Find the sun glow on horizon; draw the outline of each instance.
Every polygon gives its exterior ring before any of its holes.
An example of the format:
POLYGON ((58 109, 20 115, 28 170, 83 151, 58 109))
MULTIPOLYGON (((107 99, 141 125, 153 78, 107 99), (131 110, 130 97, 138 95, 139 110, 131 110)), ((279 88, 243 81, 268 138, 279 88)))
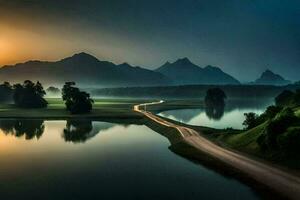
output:
POLYGON ((14 53, 14 44, 8 40, 4 38, 0 37, 0 64, 8 63, 9 65, 11 62, 15 62, 14 53))

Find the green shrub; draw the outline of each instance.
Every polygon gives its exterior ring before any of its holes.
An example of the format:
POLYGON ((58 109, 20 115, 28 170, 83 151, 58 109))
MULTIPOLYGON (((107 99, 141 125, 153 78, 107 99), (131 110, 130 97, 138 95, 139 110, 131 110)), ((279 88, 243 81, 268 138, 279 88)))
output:
POLYGON ((258 120, 259 116, 256 114, 252 112, 248 112, 250 113, 244 113, 245 119, 243 123, 243 124, 246 128, 247 130, 250 129, 251 129, 257 126, 258 124, 259 126, 258 120))
POLYGON ((277 114, 275 118, 269 121, 264 131, 263 136, 259 137, 257 140, 258 143, 262 149, 276 150, 279 149, 278 138, 281 134, 285 133, 285 132, 288 128, 289 127, 296 123, 297 119, 292 109, 290 108, 285 108, 278 114, 277 114))
POLYGON ((278 137, 278 142, 281 150, 282 150, 287 153, 291 154, 298 153, 300 149, 300 127, 290 127, 292 128, 288 128, 286 132, 278 137))
POLYGON ((267 120, 273 119, 281 110, 282 112, 282 107, 278 106, 276 106, 272 105, 272 106, 267 107, 266 111, 262 114, 261 114, 259 118, 260 118, 259 121, 263 122, 267 120))
POLYGON ((289 106, 294 95, 294 92, 293 92, 289 90, 285 90, 279 94, 275 99, 275 104, 278 106, 283 106, 281 107, 288 106, 289 106))

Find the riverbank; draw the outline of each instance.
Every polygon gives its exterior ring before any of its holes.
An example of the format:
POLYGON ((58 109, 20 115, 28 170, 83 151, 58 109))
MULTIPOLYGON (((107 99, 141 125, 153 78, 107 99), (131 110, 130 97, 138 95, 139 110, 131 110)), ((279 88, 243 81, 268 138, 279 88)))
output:
POLYGON ((188 158, 200 161, 209 160, 210 165, 219 165, 236 174, 254 185, 259 184, 263 189, 278 195, 273 197, 283 197, 291 199, 297 199, 300 195, 300 178, 291 173, 285 171, 265 162, 259 161, 242 154, 222 147, 210 141, 200 132, 190 128, 173 123, 149 112, 144 112, 138 105, 134 107, 135 111, 144 115, 150 122, 148 122, 148 126, 153 128, 160 132, 169 139, 171 145, 170 149, 175 152, 188 158), (166 131, 159 131, 165 127, 166 131))
POLYGON ((73 115, 65 109, 65 105, 61 98, 50 98, 45 100, 49 103, 47 108, 35 109, 19 108, 11 104, 0 104, 0 119, 16 118, 17 119, 36 119, 53 120, 76 119, 78 118, 83 119, 90 119, 113 118, 130 118, 134 119, 141 118, 141 115, 137 113, 132 111, 133 106, 138 103, 144 102, 144 100, 122 99, 96 99, 91 112, 87 114, 73 115))

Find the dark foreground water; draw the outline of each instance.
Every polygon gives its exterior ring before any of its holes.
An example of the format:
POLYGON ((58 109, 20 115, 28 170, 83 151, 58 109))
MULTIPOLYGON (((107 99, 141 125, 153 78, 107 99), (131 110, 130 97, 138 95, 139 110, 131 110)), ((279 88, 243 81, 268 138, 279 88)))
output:
POLYGON ((258 199, 253 191, 248 187, 233 179, 226 178, 213 171, 191 162, 173 153, 168 149, 169 143, 164 137, 144 126, 138 125, 121 125, 103 122, 79 121, 44 121, 40 120, 30 121, 6 120, 0 122, 0 200, 29 199, 144 199, 176 199, 180 200, 187 199, 258 199))

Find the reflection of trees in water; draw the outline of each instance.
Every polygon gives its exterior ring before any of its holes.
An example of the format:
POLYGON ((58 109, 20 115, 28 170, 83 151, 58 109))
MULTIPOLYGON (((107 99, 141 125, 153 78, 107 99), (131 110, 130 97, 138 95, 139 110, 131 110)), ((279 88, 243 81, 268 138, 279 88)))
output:
POLYGON ((71 142, 69 141, 76 143, 85 142, 91 136, 89 136, 93 129, 92 121, 90 120, 78 120, 70 119, 72 120, 67 120, 66 128, 63 131, 63 137, 66 142, 71 142))
POLYGON ((223 117, 224 113, 224 111, 225 105, 220 105, 216 106, 206 106, 205 109, 206 114, 209 119, 219 120, 223 117))
POLYGON ((82 143, 92 138, 97 135, 100 131, 106 130, 113 127, 117 125, 117 124, 110 123, 104 122, 95 122, 94 124, 92 120, 72 119, 71 120, 67 120, 67 123, 62 136, 66 142, 81 143, 82 143))
POLYGON ((197 108, 193 109, 183 109, 173 110, 165 111, 163 112, 164 116, 169 117, 167 118, 174 117, 176 120, 186 123, 190 122, 193 118, 197 116, 201 113, 203 112, 203 108, 199 109, 200 108, 197 108))
POLYGON ((42 135, 45 129, 44 122, 43 120, 1 120, 0 123, 0 128, 6 135, 10 134, 16 136, 16 137, 20 137, 25 136, 25 139, 30 140, 34 138, 35 138, 39 139, 42 135))
POLYGON ((88 119, 82 120, 84 119, 69 119, 71 120, 67 120, 66 126, 63 132, 62 136, 66 142, 81 143, 83 143, 92 138, 98 134, 102 131, 107 130, 115 126, 122 126, 126 127, 132 124, 133 122, 132 120, 122 119, 110 119, 104 122, 105 121, 93 121, 88 119))

